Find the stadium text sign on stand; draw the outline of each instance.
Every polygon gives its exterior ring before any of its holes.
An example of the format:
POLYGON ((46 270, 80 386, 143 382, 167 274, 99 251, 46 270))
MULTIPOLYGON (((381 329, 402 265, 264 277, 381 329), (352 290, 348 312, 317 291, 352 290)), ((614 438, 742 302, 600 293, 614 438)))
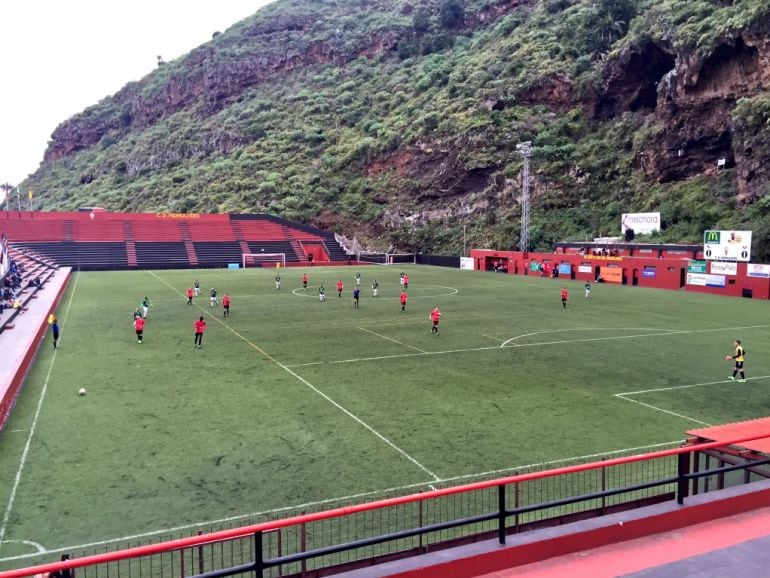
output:
POLYGON ((717 274, 734 276, 737 275, 737 262, 731 261, 711 261, 710 274, 717 274))
POLYGON ((631 229, 637 234, 649 234, 660 230, 660 224, 661 220, 659 211, 652 213, 626 213, 622 214, 621 223, 621 233, 625 234, 626 230, 631 229))
POLYGON ((742 261, 748 262, 750 258, 752 231, 734 231, 708 230, 704 232, 704 255, 707 260, 742 261))
POLYGON ((688 273, 686 279, 688 285, 709 287, 722 288, 726 287, 726 277, 723 275, 706 274, 688 273))
POLYGON ((747 266, 747 277, 766 278, 770 277, 770 265, 764 264, 753 264, 749 263, 747 266))

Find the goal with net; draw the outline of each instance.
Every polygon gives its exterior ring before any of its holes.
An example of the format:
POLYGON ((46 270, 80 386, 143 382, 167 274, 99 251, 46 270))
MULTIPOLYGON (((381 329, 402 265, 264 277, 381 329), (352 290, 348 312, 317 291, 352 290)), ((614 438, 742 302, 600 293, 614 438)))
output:
POLYGON ((242 254, 242 264, 243 268, 266 267, 275 267, 285 268, 286 264, 286 253, 248 253, 246 254, 242 254))
POLYGON ((387 253, 365 252, 360 252, 357 259, 359 262, 375 264, 391 265, 396 264, 412 264, 416 263, 416 253, 387 253))

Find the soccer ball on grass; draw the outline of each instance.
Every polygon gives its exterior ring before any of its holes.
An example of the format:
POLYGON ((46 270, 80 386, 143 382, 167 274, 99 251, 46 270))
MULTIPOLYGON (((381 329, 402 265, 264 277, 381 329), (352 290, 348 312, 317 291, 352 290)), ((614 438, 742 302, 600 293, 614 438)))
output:
POLYGON ((85 396, 86 394, 86 389, 84 388, 80 388, 78 392, 78 395, 81 396, 85 396))

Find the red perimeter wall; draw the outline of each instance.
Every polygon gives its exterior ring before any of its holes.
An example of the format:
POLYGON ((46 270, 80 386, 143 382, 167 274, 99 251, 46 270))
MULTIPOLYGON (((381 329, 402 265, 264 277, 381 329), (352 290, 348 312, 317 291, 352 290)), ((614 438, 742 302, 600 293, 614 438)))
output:
MULTIPOLYGON (((726 286, 722 288, 686 285, 687 269, 690 259, 679 257, 633 257, 623 256, 615 257, 583 256, 575 254, 551 253, 526 253, 511 251, 498 251, 473 249, 470 253, 476 270, 493 270, 495 265, 501 265, 507 268, 508 274, 543 276, 551 277, 552 268, 561 265, 569 265, 570 275, 559 274, 558 282, 568 279, 584 282, 595 280, 597 274, 602 268, 619 269, 619 278, 624 285, 705 293, 728 296, 739 297, 744 296, 744 290, 749 290, 754 299, 770 299, 770 278, 747 277, 747 263, 737 263, 737 274, 733 276, 726 276, 726 286), (534 272, 530 270, 533 261, 543 264, 545 271, 534 272)), ((607 280, 611 275, 603 275, 606 282, 612 282, 607 280)))

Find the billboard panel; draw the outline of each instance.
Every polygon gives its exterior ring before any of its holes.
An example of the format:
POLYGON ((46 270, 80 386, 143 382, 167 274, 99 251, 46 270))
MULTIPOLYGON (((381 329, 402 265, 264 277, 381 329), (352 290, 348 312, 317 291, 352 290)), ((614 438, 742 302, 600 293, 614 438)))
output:
POLYGON ((707 273, 707 261, 691 260, 688 265, 687 269, 688 273, 707 273))
POLYGON ((723 262, 725 261, 711 261, 710 273, 714 274, 729 275, 733 276, 737 275, 737 262, 731 261, 723 262))
POLYGON ((571 264, 567 263, 561 263, 558 267, 558 271, 559 275, 571 275, 572 271, 572 267, 571 264))
POLYGON ((619 267, 600 267, 600 273, 602 278, 604 282, 615 283, 622 283, 622 269, 619 267))
POLYGON ((474 266, 475 260, 471 257, 461 257, 460 260, 460 269, 469 270, 474 270, 474 266))
POLYGON ((750 261, 750 256, 752 235, 752 231, 738 231, 708 230, 704 232, 704 257, 708 260, 741 261, 750 261))
POLYGON ((582 265, 582 264, 578 266, 578 272, 581 273, 592 273, 594 268, 590 265, 582 265))
POLYGON ((660 212, 654 213, 626 213, 622 214, 621 223, 621 233, 624 235, 627 229, 631 229, 637 234, 649 234, 660 230, 660 212))
POLYGON ((747 266, 747 277, 753 277, 766 278, 770 277, 770 265, 764 264, 753 264, 749 263, 747 266))
POLYGON ((686 279, 686 283, 689 285, 711 287, 724 288, 726 284, 724 275, 688 273, 686 279))

